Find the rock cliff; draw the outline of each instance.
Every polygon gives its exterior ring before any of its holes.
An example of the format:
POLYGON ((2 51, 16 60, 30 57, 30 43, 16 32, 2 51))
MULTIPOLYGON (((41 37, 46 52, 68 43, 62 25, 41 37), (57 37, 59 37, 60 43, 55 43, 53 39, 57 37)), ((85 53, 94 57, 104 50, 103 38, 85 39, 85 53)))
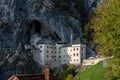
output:
MULTIPOLYGON (((26 48, 25 50, 21 50, 18 45, 22 44, 22 45, 26 46, 24 45, 34 46, 37 42, 38 41, 43 41, 53 43, 55 42, 60 43, 67 43, 67 44, 71 43, 78 37, 80 37, 82 43, 82 32, 84 21, 86 21, 84 15, 90 12, 92 10, 90 9, 96 6, 89 6, 92 5, 98 1, 100 0, 97 0, 50 0, 0 0, 0 56, 0 75, 2 75, 0 80, 6 80, 8 76, 13 75, 11 74, 19 73, 20 70, 19 69, 23 69, 30 66, 32 64, 36 64, 32 59, 32 55, 30 55, 30 51, 26 52, 26 48), (22 67, 20 68, 16 65, 21 65, 22 67), (89 1, 93 1, 91 3, 87 2, 89 1), (29 62, 31 63, 26 63, 29 62), (71 36, 72 34, 72 38, 71 36)), ((27 68, 28 70, 25 69, 25 71, 24 73, 35 73, 35 71, 37 68, 35 69, 33 68, 31 72, 28 71, 32 69, 31 68, 27 68)), ((36 66, 37 65, 33 66, 34 67, 36 66)))

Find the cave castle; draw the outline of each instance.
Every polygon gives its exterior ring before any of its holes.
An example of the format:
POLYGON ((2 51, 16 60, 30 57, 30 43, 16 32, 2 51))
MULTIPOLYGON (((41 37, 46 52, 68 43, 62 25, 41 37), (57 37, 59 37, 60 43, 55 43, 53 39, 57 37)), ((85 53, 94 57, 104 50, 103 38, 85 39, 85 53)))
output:
MULTIPOLYGON (((77 66, 82 65, 83 58, 84 59, 86 59, 86 46, 87 45, 78 43, 68 44, 69 45, 62 43, 53 43, 41 42, 37 41, 37 43, 31 42, 36 45, 34 45, 35 47, 36 48, 32 50, 33 58, 38 64, 44 67, 57 68, 63 67, 61 66, 63 65, 67 65, 71 64, 77 66)), ((33 41, 35 41, 34 39, 33 41)), ((79 41, 78 39, 77 41, 79 41)))

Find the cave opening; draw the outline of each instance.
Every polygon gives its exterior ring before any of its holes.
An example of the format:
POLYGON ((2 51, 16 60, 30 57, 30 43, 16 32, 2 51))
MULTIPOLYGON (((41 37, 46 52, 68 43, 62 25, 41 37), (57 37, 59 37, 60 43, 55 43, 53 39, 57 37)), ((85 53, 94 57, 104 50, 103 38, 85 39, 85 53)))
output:
POLYGON ((24 10, 20 7, 19 10, 20 11, 24 10))
POLYGON ((42 27, 41 23, 37 20, 34 20, 30 22, 30 26, 31 30, 33 30, 34 33, 36 33, 40 34, 40 31, 42 27))

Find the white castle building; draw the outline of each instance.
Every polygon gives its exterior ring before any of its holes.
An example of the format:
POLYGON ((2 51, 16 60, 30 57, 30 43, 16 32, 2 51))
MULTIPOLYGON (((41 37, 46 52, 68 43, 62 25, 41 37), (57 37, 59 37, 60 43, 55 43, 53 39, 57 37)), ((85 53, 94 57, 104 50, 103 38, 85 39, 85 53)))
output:
POLYGON ((49 66, 51 68, 55 68, 60 67, 64 64, 70 65, 69 64, 77 65, 81 65, 82 60, 86 58, 86 46, 82 44, 77 44, 68 46, 64 46, 64 44, 52 44, 44 43, 40 43, 38 44, 37 45, 38 49, 37 50, 33 50, 33 56, 34 60, 40 64, 40 65, 45 66, 49 66))
POLYGON ((70 64, 77 65, 81 65, 83 59, 86 59, 86 45, 80 44, 75 44, 68 47, 67 45, 67 47, 63 47, 62 50, 62 64, 70 64))
POLYGON ((33 55, 34 60, 40 64, 40 65, 47 66, 52 67, 50 68, 60 67, 62 62, 62 58, 61 47, 64 45, 62 44, 55 44, 41 43, 42 44, 37 44, 38 50, 36 50, 38 51, 34 50, 33 55))

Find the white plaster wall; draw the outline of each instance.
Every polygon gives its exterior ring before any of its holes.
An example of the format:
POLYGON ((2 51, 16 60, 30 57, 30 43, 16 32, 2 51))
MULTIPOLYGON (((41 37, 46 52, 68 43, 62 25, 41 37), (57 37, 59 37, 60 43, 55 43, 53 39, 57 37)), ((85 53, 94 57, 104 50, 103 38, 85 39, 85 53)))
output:
POLYGON ((54 45, 49 44, 45 44, 45 48, 44 57, 45 55, 44 60, 45 66, 47 66, 52 67, 53 63, 53 54, 54 50, 53 52, 54 45))
POLYGON ((69 61, 70 64, 79 65, 80 63, 80 47, 76 46, 72 47, 74 46, 68 48, 68 55, 69 55, 71 59, 69 61))
POLYGON ((45 44, 39 44, 38 47, 40 51, 39 50, 39 55, 37 56, 39 59, 38 63, 39 62, 42 66, 43 65, 45 64, 44 59, 45 48, 45 44))
POLYGON ((38 44, 37 46, 39 50, 37 51, 39 52, 34 52, 34 60, 38 62, 40 64, 44 66, 48 66, 52 68, 59 67, 63 64, 67 64, 80 65, 81 63, 81 57, 86 57, 86 46, 84 45, 79 44, 75 45, 70 46, 72 47, 63 47, 62 48, 63 44, 38 44), (83 50, 81 52, 81 48, 82 46, 83 50), (83 54, 81 56, 81 53, 85 53, 83 54))
POLYGON ((40 63, 38 62, 39 60, 38 55, 39 57, 39 51, 37 50, 32 50, 33 55, 33 59, 37 62, 40 63))
POLYGON ((80 65, 81 63, 81 56, 84 60, 86 57, 86 46, 85 45, 77 44, 75 45, 70 46, 72 47, 63 47, 62 50, 62 64, 67 64, 80 65), (82 52, 81 49, 81 48, 83 48, 82 52))
POLYGON ((82 59, 86 59, 86 45, 83 45, 83 43, 80 47, 80 51, 82 59))
POLYGON ((62 56, 62 64, 68 64, 67 60, 66 62, 67 56, 67 47, 63 47, 61 48, 62 56))
POLYGON ((54 61, 55 64, 54 64, 56 67, 60 67, 62 63, 62 50, 61 49, 62 46, 63 46, 63 44, 57 44, 55 45, 56 48, 55 48, 55 53, 54 53, 54 56, 56 56, 55 60, 54 61), (57 60, 55 61, 55 60, 57 60))
POLYGON ((30 43, 36 47, 37 47, 36 43, 40 40, 41 40, 41 36, 40 38, 37 34, 35 34, 31 36, 30 43))

